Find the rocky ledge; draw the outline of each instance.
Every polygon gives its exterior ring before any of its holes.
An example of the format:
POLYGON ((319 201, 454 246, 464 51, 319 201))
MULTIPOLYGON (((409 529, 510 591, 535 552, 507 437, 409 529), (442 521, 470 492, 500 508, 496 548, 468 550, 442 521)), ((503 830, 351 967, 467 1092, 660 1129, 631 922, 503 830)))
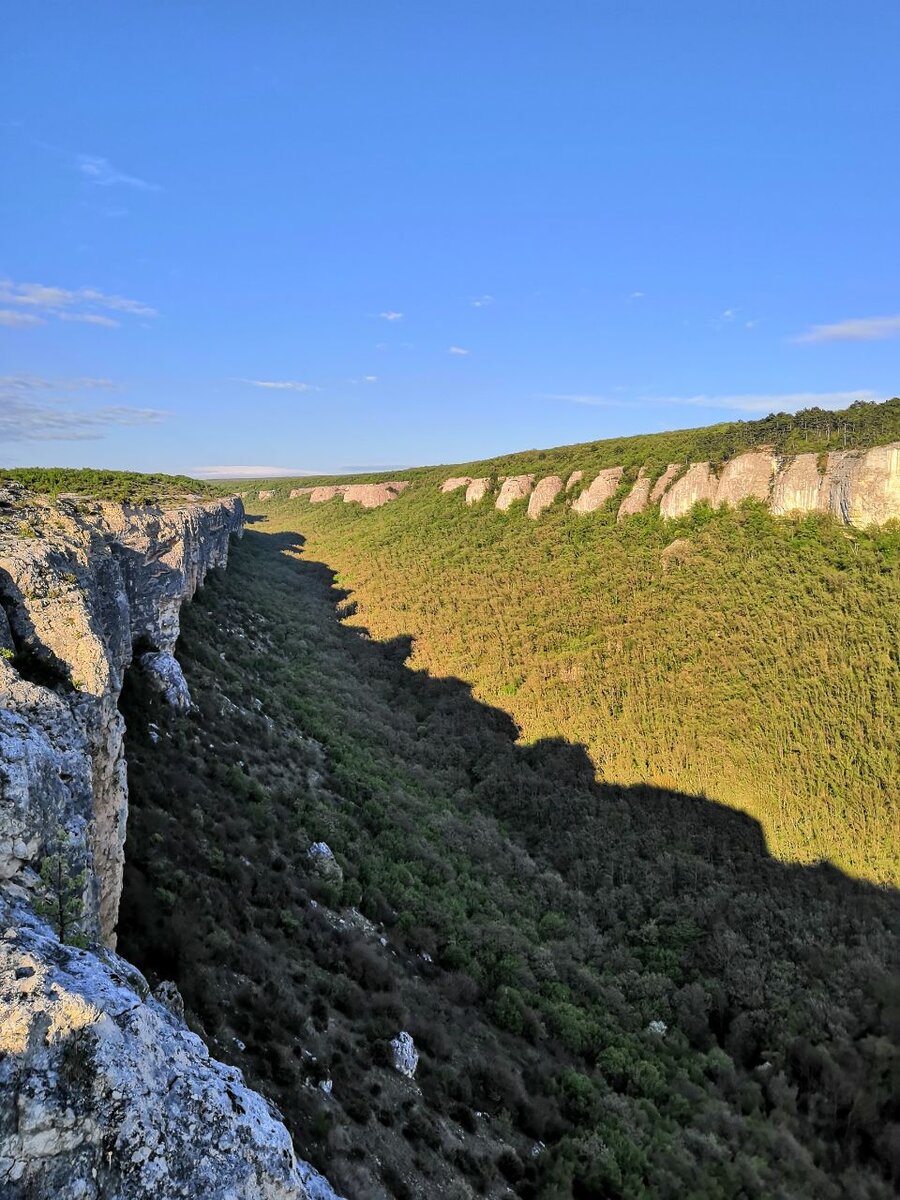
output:
POLYGON ((0 879, 27 891, 36 884, 39 865, 54 842, 64 841, 72 877, 85 873, 84 931, 112 946, 121 888, 127 807, 127 785, 123 749, 124 725, 117 706, 126 670, 137 653, 151 682, 183 708, 190 698, 173 651, 179 632, 179 611, 212 568, 226 564, 230 536, 243 530, 243 508, 239 498, 190 502, 164 509, 61 498, 55 501, 12 487, 0 490, 0 879))
POLYGON ((226 565, 230 537, 243 531, 243 508, 238 498, 205 502, 191 498, 172 508, 137 508, 70 497, 53 501, 10 486, 0 491, 0 1196, 21 1200, 338 1200, 327 1181, 294 1156, 291 1139, 277 1112, 245 1086, 240 1072, 211 1058, 201 1039, 187 1028, 174 985, 160 985, 155 998, 141 974, 113 952, 122 874, 128 796, 122 720, 117 707, 126 669, 136 660, 145 681, 178 710, 190 707, 190 693, 174 653, 181 603, 191 598, 210 568, 226 565))
POLYGON ((168 1005, 154 997, 141 973, 110 951, 93 952, 62 944, 24 905, 0 899, 0 1195, 11 1200, 339 1200, 329 1184, 310 1165, 295 1158, 291 1139, 276 1110, 245 1085, 240 1070, 213 1060, 199 1037, 189 1031, 172 1007, 173 987, 157 989, 168 1005))

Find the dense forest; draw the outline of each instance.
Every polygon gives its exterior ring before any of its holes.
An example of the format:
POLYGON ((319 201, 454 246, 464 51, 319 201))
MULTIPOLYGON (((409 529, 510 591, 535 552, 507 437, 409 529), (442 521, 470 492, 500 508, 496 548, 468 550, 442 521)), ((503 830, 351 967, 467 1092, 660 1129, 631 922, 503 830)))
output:
POLYGON ((844 413, 804 413, 727 426, 510 456, 503 460, 401 473, 412 482, 400 499, 368 513, 353 505, 287 499, 290 484, 282 481, 265 509, 270 529, 302 529, 310 553, 331 565, 352 595, 350 619, 382 638, 414 636, 413 666, 472 683, 477 698, 509 712, 526 742, 556 736, 585 745, 601 781, 649 783, 709 796, 759 819, 771 852, 788 861, 830 860, 848 873, 877 882, 900 884, 897 789, 900 634, 900 527, 852 530, 823 515, 774 519, 759 502, 717 512, 704 505, 676 521, 663 521, 653 508, 619 525, 615 513, 640 464, 672 462, 744 448, 754 439, 818 447, 853 420, 868 435, 900 439, 900 399, 881 405, 855 405, 844 413), (561 495, 536 523, 525 520, 522 502, 501 513, 489 501, 466 508, 459 494, 440 495, 439 484, 450 475, 585 470, 615 463, 629 466, 618 492, 603 509, 586 517, 570 511, 561 495))
MULTIPOLYGON (((351 1200, 419 1197, 800 1197, 887 1199, 899 1183, 897 893, 852 880, 833 868, 790 865, 772 859, 754 820, 683 788, 603 781, 577 735, 565 729, 522 737, 510 715, 475 698, 466 681, 410 668, 423 660, 408 636, 371 637, 352 614, 356 597, 396 605, 395 626, 412 630, 433 610, 426 657, 436 655, 437 633, 457 630, 441 664, 463 659, 474 678, 501 646, 506 656, 488 672, 508 710, 520 696, 539 704, 537 663, 518 665, 521 646, 559 639, 545 650, 545 693, 578 698, 580 655, 594 647, 606 731, 628 711, 628 688, 657 656, 657 673, 691 653, 652 729, 683 755, 727 736, 749 791, 766 785, 754 723, 790 708, 796 747, 818 771, 821 742, 839 725, 811 717, 818 695, 869 730, 870 709, 889 687, 886 592, 896 560, 897 538, 852 536, 819 521, 777 524, 756 507, 726 516, 702 513, 676 530, 692 549, 663 573, 658 563, 665 536, 649 516, 619 535, 609 521, 526 523, 468 510, 429 487, 369 514, 349 505, 285 505, 254 525, 184 613, 179 651, 196 705, 188 717, 171 713, 134 677, 124 695, 131 799, 119 949, 152 975, 178 981, 192 1025, 281 1107, 299 1146, 351 1200), (414 1083, 391 1070, 389 1042, 401 1029, 411 1032, 422 1056, 414 1083), (774 570, 791 601, 768 617, 776 585, 754 598, 774 570), (330 543, 355 591, 334 589, 330 543), (810 691, 808 710, 793 708, 804 688, 782 677, 787 664, 810 691), (308 849, 323 840, 336 855, 327 872, 308 849), (463 589, 484 572, 484 586, 470 597, 463 589), (796 608, 817 575, 826 581, 796 608), (750 661, 765 672, 742 682, 750 661)), ((841 752, 878 776, 894 749, 882 736, 841 752)), ((658 745, 649 741, 641 767, 650 778, 658 745)), ((784 805, 790 806, 793 775, 780 780, 784 805)))

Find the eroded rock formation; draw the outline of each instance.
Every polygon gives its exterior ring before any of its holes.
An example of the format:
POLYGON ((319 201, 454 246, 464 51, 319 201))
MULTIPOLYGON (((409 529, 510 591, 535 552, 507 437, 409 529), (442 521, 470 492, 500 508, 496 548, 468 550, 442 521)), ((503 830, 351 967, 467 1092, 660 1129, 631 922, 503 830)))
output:
POLYGON ((599 473, 588 487, 584 489, 572 504, 572 511, 584 514, 595 511, 611 498, 619 486, 623 473, 623 468, 616 467, 604 470, 599 473))
POLYGON ((504 479, 495 506, 498 510, 506 511, 515 501, 526 498, 531 494, 534 478, 534 474, 521 474, 523 475, 510 476, 504 479))
POLYGON ((490 484, 490 477, 474 478, 468 484, 465 495, 465 501, 467 505, 472 505, 478 503, 483 500, 488 491, 490 484))
POLYGON ((74 861, 89 865, 86 904, 90 928, 112 945, 121 885, 128 792, 123 751, 124 726, 116 704, 136 646, 162 686, 181 693, 173 652, 178 635, 180 605, 192 596, 210 568, 226 563, 230 535, 242 530, 243 508, 238 498, 159 509, 61 499, 55 502, 9 487, 0 493, 0 597, 13 643, 13 658, 0 656, 0 876, 29 886, 36 864, 59 829, 65 829, 74 861), (24 860, 14 850, 24 844, 30 848, 24 860))
MULTIPOLYGON (((673 519, 686 514, 696 503, 733 507, 750 498, 767 504, 773 515, 816 512, 830 514, 844 523, 861 527, 900 518, 900 442, 869 449, 780 457, 765 449, 734 456, 716 472, 710 463, 670 464, 651 486, 652 471, 642 466, 630 491, 618 508, 619 521, 659 503, 662 517, 673 519)), ((516 500, 529 497, 528 516, 536 520, 563 488, 559 475, 546 477, 532 490, 534 475, 517 475, 505 479, 496 506, 505 510, 516 500)), ((625 470, 619 467, 605 469, 569 504, 574 513, 592 513, 604 505, 616 493, 625 470)), ((468 481, 466 501, 480 499, 487 487, 487 480, 468 481), (471 497, 475 484, 484 484, 484 490, 471 497)), ((451 491, 466 484, 466 478, 453 478, 440 487, 443 492, 451 491)), ((573 471, 565 484, 566 494, 584 477, 581 471, 573 471)))
POLYGON ((332 485, 294 489, 290 494, 291 499, 308 495, 311 503, 324 503, 341 496, 345 503, 357 503, 368 509, 379 507, 395 499, 409 485, 409 481, 389 481, 381 483, 367 484, 332 485))
POLYGON ((558 476, 548 476, 539 481, 530 497, 527 512, 528 518, 537 519, 545 509, 550 506, 563 487, 563 480, 558 476))

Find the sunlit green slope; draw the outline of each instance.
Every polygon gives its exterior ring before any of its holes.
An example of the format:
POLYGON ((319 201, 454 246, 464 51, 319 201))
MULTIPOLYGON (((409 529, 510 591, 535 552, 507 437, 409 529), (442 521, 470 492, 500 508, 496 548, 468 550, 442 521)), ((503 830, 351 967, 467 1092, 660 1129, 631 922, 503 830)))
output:
POLYGON ((845 528, 827 517, 773 518, 757 503, 729 512, 700 508, 676 522, 663 522, 654 509, 618 525, 614 514, 640 463, 723 457, 760 443, 785 451, 883 443, 900 438, 900 400, 855 407, 845 413, 809 414, 519 454, 486 462, 394 473, 412 482, 400 498, 372 512, 337 500, 321 505, 287 497, 290 487, 311 482, 275 480, 276 499, 257 506, 273 528, 297 530, 307 539, 307 553, 333 566, 353 598, 352 620, 380 638, 409 633, 416 640, 412 665, 471 682, 478 697, 510 712, 526 741, 554 735, 584 744, 604 781, 654 783, 708 796, 748 812, 761 821, 772 853, 789 860, 829 859, 854 876, 900 883, 896 793, 898 776, 898 556, 900 533, 896 525, 866 532, 845 528), (499 513, 490 500, 467 509, 459 492, 442 496, 438 484, 453 474, 590 471, 615 464, 629 467, 618 494, 600 511, 580 517, 558 499, 538 522, 526 520, 523 502, 499 513))

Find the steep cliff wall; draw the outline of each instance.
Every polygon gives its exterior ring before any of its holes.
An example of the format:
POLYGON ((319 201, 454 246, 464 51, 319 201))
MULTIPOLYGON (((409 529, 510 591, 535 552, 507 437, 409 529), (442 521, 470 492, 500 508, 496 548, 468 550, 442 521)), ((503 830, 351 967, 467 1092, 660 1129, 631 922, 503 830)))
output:
POLYGON ((242 532, 243 507, 237 498, 211 502, 191 502, 166 510, 62 498, 55 502, 10 487, 0 493, 0 600, 8 649, 0 658, 0 877, 28 889, 36 883, 36 868, 63 829, 73 875, 85 869, 85 928, 113 946, 122 875, 127 805, 127 787, 123 748, 124 726, 117 707, 125 672, 138 648, 143 666, 167 688, 184 684, 173 652, 179 632, 179 607, 200 586, 209 568, 225 564, 230 534, 242 532))
POLYGON ((242 534, 243 507, 237 498, 154 509, 62 498, 55 502, 12 487, 0 491, 0 1042, 0 1194, 13 1200, 170 1200, 338 1200, 327 1181, 297 1158, 278 1113, 245 1086, 240 1071, 216 1062, 182 1020, 177 991, 164 984, 155 999, 140 973, 97 941, 112 947, 121 888, 127 803, 124 725, 117 706, 126 670, 136 655, 148 686, 157 686, 176 708, 191 704, 187 686, 173 653, 179 632, 179 611, 213 567, 226 564, 230 536, 242 534))
MULTIPOLYGON (((662 517, 673 519, 685 514, 698 503, 733 507, 750 498, 766 503, 774 515, 815 512, 828 513, 847 524, 862 527, 900 518, 900 442, 867 449, 780 457, 766 450, 753 451, 730 458, 718 472, 709 462, 670 465, 654 480, 650 470, 642 466, 634 483, 617 510, 620 521, 659 503, 662 517)), ((516 499, 530 495, 528 516, 536 520, 563 488, 559 476, 547 476, 531 488, 535 476, 521 475, 508 478, 501 488, 496 507, 506 509, 516 499)), ((573 512, 588 514, 602 507, 617 493, 625 469, 616 466, 599 472, 570 504, 573 512)), ((472 482, 466 476, 446 480, 439 490, 449 492, 472 482)), ((583 477, 583 471, 572 472, 565 486, 567 494, 583 477)))

